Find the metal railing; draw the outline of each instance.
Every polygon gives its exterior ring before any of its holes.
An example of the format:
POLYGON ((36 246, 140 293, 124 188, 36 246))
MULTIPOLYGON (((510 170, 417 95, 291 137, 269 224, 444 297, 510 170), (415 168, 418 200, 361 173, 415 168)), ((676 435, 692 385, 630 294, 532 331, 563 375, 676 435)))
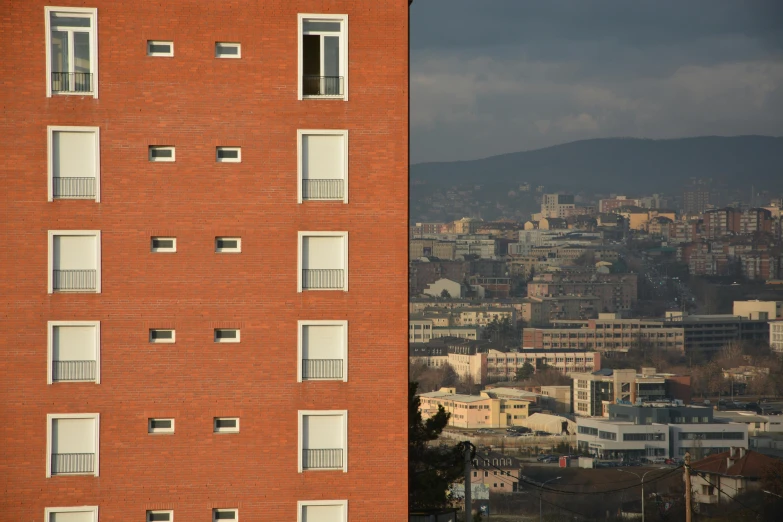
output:
POLYGON ((96 282, 97 270, 88 270, 53 270, 53 289, 63 291, 92 291, 96 290, 96 282))
POLYGON ((340 289, 344 288, 344 269, 302 269, 302 289, 340 289))
POLYGON ((343 468, 343 449, 303 449, 302 461, 303 469, 339 469, 343 468))
POLYGON ((52 361, 52 381, 94 381, 96 376, 96 361, 92 360, 75 360, 71 361, 52 361))
POLYGON ((53 198, 70 199, 95 198, 95 177, 52 177, 53 198))
POLYGON ((302 359, 302 379, 343 379, 343 359, 302 359))
POLYGON ((89 93, 93 92, 92 80, 93 74, 81 72, 52 72, 52 80, 51 89, 53 93, 64 92, 80 92, 89 93))
POLYGON ((302 179, 302 199, 331 200, 342 200, 344 197, 344 179, 302 179))
POLYGON ((302 91, 304 96, 343 96, 344 92, 344 78, 341 76, 320 76, 304 75, 302 79, 302 91))
POLYGON ((95 453, 60 453, 51 455, 51 474, 70 474, 93 473, 94 467, 95 453))

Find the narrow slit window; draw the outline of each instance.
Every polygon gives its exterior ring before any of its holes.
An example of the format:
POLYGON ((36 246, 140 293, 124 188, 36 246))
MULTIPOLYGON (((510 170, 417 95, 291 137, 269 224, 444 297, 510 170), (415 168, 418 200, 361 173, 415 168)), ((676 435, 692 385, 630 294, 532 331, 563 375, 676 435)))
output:
POLYGON ((174 433, 174 419, 170 418, 149 418, 148 421, 148 433, 152 434, 157 433, 174 433))
POLYGON ((153 511, 147 511, 147 516, 146 518, 147 522, 173 522, 173 511, 169 510, 167 511, 155 510, 153 511))
POLYGON ((237 59, 241 57, 241 44, 237 43, 221 42, 216 42, 215 47, 215 54, 216 58, 232 58, 237 59))
POLYGON ((240 340, 240 333, 239 329, 214 329, 214 342, 219 343, 238 343, 240 340))
POLYGON ((213 424, 213 431, 216 433, 235 433, 239 432, 239 418, 215 417, 213 424))
POLYGON ((222 163, 226 162, 231 163, 237 163, 241 162, 241 147, 228 147, 223 146, 217 147, 216 154, 216 161, 222 163))
POLYGON ((147 43, 147 52, 148 56, 163 57, 174 57, 174 45, 172 41, 157 41, 149 40, 147 43))
POLYGON ((234 253, 241 252, 241 238, 235 237, 217 237, 215 240, 215 251, 218 253, 234 253))
POLYGON ((176 252, 176 238, 170 237, 151 237, 151 252, 176 252))
POLYGON ((171 329, 150 329, 149 339, 151 343, 175 343, 175 330, 171 329))
POLYGON ((149 161, 154 162, 175 162, 175 147, 171 146, 149 146, 149 161))

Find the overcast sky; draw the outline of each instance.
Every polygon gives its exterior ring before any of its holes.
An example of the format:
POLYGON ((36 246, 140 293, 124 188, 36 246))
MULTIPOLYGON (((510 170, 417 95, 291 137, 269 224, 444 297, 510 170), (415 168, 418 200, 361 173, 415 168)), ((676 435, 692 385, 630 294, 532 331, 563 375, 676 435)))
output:
POLYGON ((783 0, 415 0, 411 8, 411 162, 470 159, 543 147, 586 138, 621 136, 657 138, 750 134, 783 135, 783 0))

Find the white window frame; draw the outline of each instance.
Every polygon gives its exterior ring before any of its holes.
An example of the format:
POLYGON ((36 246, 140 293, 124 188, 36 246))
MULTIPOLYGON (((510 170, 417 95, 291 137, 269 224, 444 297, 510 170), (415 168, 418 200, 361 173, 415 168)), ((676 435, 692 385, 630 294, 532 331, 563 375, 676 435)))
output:
POLYGON ((93 93, 73 92, 61 92, 56 95, 70 95, 91 96, 96 99, 98 98, 98 25, 98 19, 97 8, 69 7, 63 7, 45 6, 45 35, 46 69, 46 97, 52 97, 53 95, 51 83, 52 79, 51 46, 51 28, 50 13, 71 13, 79 15, 88 15, 91 19, 90 55, 93 93))
POLYGON ((100 202, 100 127, 78 126, 47 126, 47 144, 48 166, 48 202, 54 201, 53 190, 53 172, 54 168, 53 147, 53 138, 54 132, 74 132, 93 133, 95 141, 95 201, 100 202))
POLYGON ((169 517, 169 521, 167 522, 174 522, 174 511, 172 510, 147 510, 146 513, 146 522, 150 522, 150 515, 155 514, 166 514, 170 515, 169 517))
POLYGON ((348 39, 349 31, 347 14, 323 14, 299 13, 297 28, 298 59, 297 78, 298 100, 309 99, 330 99, 348 101, 349 86, 348 77, 349 66, 348 57, 348 53, 349 43, 348 39), (303 91, 302 87, 303 79, 303 25, 304 20, 321 20, 338 21, 342 22, 341 45, 341 51, 340 55, 342 71, 344 93, 342 97, 338 96, 303 96, 303 91))
POLYGON ((148 162, 176 162, 176 153, 175 151, 176 147, 172 145, 148 145, 148 162), (171 150, 172 154, 171 158, 153 158, 152 151, 154 150, 171 150))
MULTIPOLYGON (((342 416, 343 426, 343 465, 342 470, 344 473, 348 471, 348 410, 298 410, 298 453, 297 457, 298 465, 298 473, 304 473, 302 458, 303 450, 303 420, 305 416, 342 416)), ((309 469, 306 471, 335 471, 335 469, 309 469)))
POLYGON ((46 507, 44 513, 45 518, 43 522, 51 522, 51 515, 54 514, 72 512, 91 512, 93 522, 98 522, 98 512, 99 506, 70 506, 66 507, 46 507))
POLYGON ((215 516, 217 512, 226 512, 233 511, 235 515, 234 522, 238 522, 239 518, 238 517, 238 508, 213 508, 212 513, 212 521, 215 522, 221 522, 215 516))
POLYGON ((216 146, 216 154, 215 158, 217 163, 241 163, 241 147, 237 146, 216 146), (237 159, 229 158, 220 158, 219 155, 220 151, 237 151, 237 159))
POLYGON ((156 344, 174 344, 176 341, 176 330, 172 328, 149 328, 149 343, 156 344), (153 337, 153 331, 169 331, 173 333, 171 339, 167 339, 163 338, 158 339, 153 337))
POLYGON ((177 253, 177 238, 172 236, 150 236, 150 253, 177 253), (161 247, 153 247, 153 240, 173 240, 173 248, 161 247))
POLYGON ((239 328, 214 328, 213 333, 213 341, 216 343, 240 343, 240 338, 241 332, 239 328), (221 330, 233 330, 237 332, 237 335, 235 339, 227 338, 218 338, 217 332, 221 330))
POLYGON ((215 42, 215 57, 221 59, 241 59, 241 43, 237 42, 215 42), (231 46, 235 46, 237 49, 237 55, 225 55, 220 53, 220 49, 221 45, 226 47, 231 46))
POLYGON ((213 433, 217 434, 230 433, 240 433, 240 417, 213 417, 213 433), (236 420, 236 428, 219 428, 216 423, 220 420, 236 420))
POLYGON ((96 288, 94 292, 73 292, 76 293, 92 293, 101 294, 101 230, 49 230, 48 233, 48 294, 54 294, 53 283, 54 249, 54 236, 89 236, 91 235, 96 237, 96 288))
POLYGON ((343 375, 342 379, 309 379, 306 381, 337 381, 348 382, 348 320, 298 320, 297 350, 297 382, 303 382, 302 371, 303 341, 303 330, 305 326, 341 326, 344 332, 343 341, 343 375))
MULTIPOLYGON (((100 377, 101 373, 100 362, 100 341, 101 337, 100 330, 100 321, 47 321, 47 357, 48 361, 47 368, 47 384, 54 384, 52 372, 53 356, 53 332, 55 327, 66 326, 83 326, 94 327, 96 337, 95 341, 96 351, 95 357, 96 365, 96 375, 95 384, 100 384, 100 377)), ((88 381, 75 381, 78 382, 90 382, 88 381)))
POLYGON ((94 468, 93 476, 99 477, 99 448, 100 428, 99 424, 100 418, 100 413, 71 413, 69 414, 63 413, 61 414, 47 414, 46 451, 46 478, 52 478, 51 468, 52 431, 53 420, 66 419, 94 419, 95 433, 94 445, 95 449, 94 468))
POLYGON ((297 256, 297 292, 300 293, 304 292, 302 281, 303 259, 303 239, 306 237, 343 237, 343 247, 344 265, 343 270, 345 271, 343 280, 344 284, 342 289, 307 289, 307 291, 342 291, 347 292, 349 287, 348 282, 349 269, 348 246, 348 231, 298 231, 297 256))
POLYGON ((215 253, 241 253, 242 249, 242 244, 241 237, 233 236, 216 236, 215 239, 215 253), (223 247, 218 247, 218 240, 237 240, 237 248, 223 247))
POLYGON ((148 434, 175 434, 175 419, 168 417, 152 417, 148 419, 148 434), (160 421, 162 420, 167 421, 171 421, 171 428, 152 428, 152 421, 160 421))
POLYGON ((174 57, 174 42, 166 40, 147 40, 146 48, 147 52, 147 56, 152 57, 174 57), (170 45, 170 51, 166 52, 152 51, 150 47, 154 45, 170 45))
MULTIPOLYGON (((303 137, 310 135, 332 135, 343 136, 344 142, 343 152, 344 158, 343 178, 344 186, 343 203, 347 204, 348 200, 349 186, 348 182, 349 178, 349 151, 348 144, 349 138, 347 129, 297 129, 297 191, 298 203, 303 203, 302 189, 303 175, 303 137)), ((320 201, 316 199, 309 199, 306 201, 320 201)))
POLYGON ((302 518, 303 508, 307 506, 326 506, 337 505, 343 507, 343 522, 347 522, 348 518, 348 500, 306 500, 306 501, 297 501, 297 522, 302 522, 302 518))

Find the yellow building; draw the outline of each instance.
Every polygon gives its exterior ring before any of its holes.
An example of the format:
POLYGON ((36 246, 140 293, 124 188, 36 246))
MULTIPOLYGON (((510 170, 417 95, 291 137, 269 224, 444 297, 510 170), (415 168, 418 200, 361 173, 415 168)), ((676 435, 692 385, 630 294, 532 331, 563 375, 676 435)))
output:
POLYGON ((535 401, 507 398, 493 397, 491 392, 483 391, 478 395, 457 394, 455 388, 441 388, 440 391, 420 394, 422 418, 427 419, 436 414, 439 406, 443 406, 444 410, 451 414, 449 425, 461 428, 471 429, 482 428, 502 428, 521 425, 524 420, 530 415, 530 404, 535 401))

